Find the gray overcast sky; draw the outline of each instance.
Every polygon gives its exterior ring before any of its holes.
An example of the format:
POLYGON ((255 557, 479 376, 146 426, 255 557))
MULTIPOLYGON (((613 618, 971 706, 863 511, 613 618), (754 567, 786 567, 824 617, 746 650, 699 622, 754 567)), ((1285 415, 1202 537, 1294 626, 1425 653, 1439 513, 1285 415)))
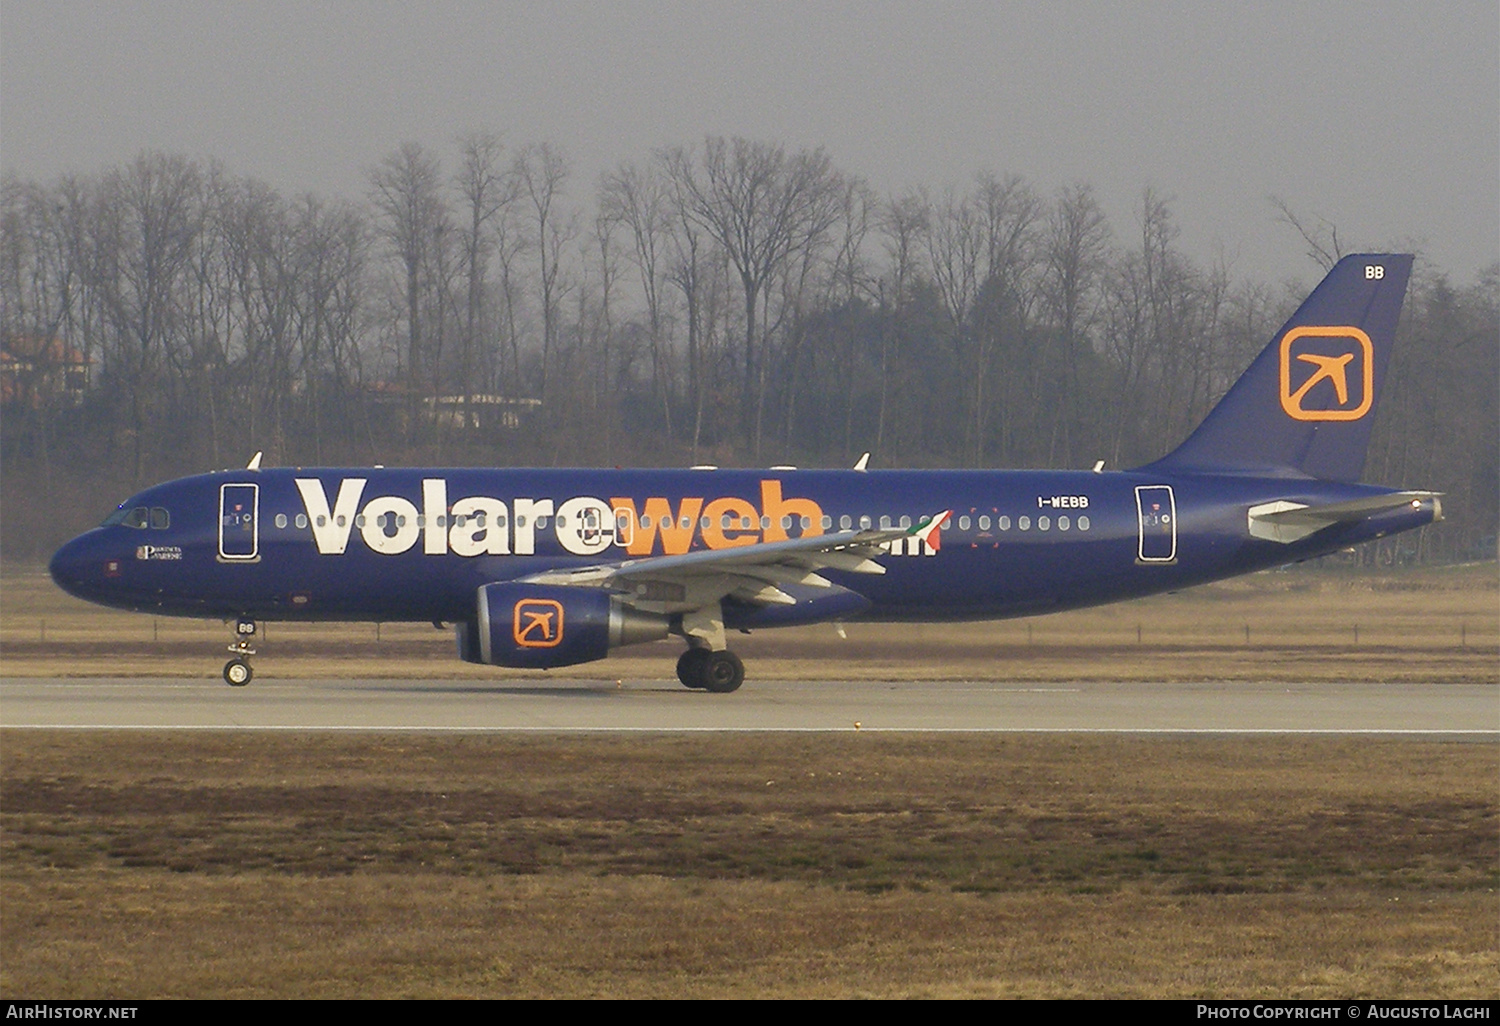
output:
POLYGON ((1461 283, 1500 257, 1500 6, 1493 2, 1292 2, 846 3, 446 3, 122 2, 0 0, 0 168, 44 181, 63 171, 93 173, 151 148, 221 159, 231 172, 261 177, 283 191, 361 197, 366 169, 405 141, 418 140, 451 157, 453 136, 477 128, 497 129, 509 146, 548 140, 572 159, 574 195, 587 199, 599 172, 665 144, 693 143, 709 132, 827 148, 839 168, 863 175, 883 194, 911 185, 963 186, 981 169, 1020 173, 1046 194, 1078 179, 1093 183, 1122 243, 1135 232, 1134 210, 1144 185, 1174 197, 1185 249, 1203 263, 1223 252, 1235 274, 1270 279, 1313 276, 1298 239, 1277 221, 1268 194, 1336 224, 1345 249, 1416 244, 1461 283))

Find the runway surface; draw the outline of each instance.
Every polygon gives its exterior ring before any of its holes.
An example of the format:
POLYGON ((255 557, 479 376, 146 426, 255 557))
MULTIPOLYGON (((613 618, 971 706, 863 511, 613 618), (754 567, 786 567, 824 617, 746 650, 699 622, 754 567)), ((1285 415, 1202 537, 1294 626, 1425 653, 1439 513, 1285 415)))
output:
POLYGON ((239 690, 211 681, 131 679, 12 679, 0 681, 0 728, 86 728, 413 731, 800 731, 804 730, 1019 731, 1446 734, 1500 740, 1500 686, 1439 684, 1063 684, 1031 686, 1023 682, 752 682, 731 696, 688 691, 673 681, 603 682, 553 679, 515 682, 351 680, 259 680, 239 690))

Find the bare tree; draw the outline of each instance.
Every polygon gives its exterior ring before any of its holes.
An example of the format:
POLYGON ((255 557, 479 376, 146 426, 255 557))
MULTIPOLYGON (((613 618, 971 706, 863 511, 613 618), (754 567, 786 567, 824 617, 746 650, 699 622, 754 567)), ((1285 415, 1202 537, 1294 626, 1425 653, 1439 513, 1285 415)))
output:
POLYGON ((1020 389, 1003 386, 1020 378, 1005 371, 1024 362, 1024 335, 1029 318, 1037 227, 1043 206, 1033 190, 1018 176, 997 177, 985 172, 979 176, 973 200, 984 244, 984 279, 973 311, 972 416, 970 428, 974 466, 984 466, 987 460, 986 444, 993 412, 997 412, 1003 457, 1007 454, 1016 408, 1024 397, 1020 389), (990 385, 997 356, 1004 354, 1000 389, 990 385))
POLYGON ((465 322, 460 361, 460 382, 465 401, 463 413, 465 424, 472 428, 470 406, 481 332, 484 328, 483 308, 488 261, 496 241, 495 224, 502 219, 517 196, 515 178, 499 167, 502 148, 499 137, 491 133, 476 133, 460 139, 461 163, 455 182, 464 203, 467 219, 461 238, 464 280, 466 289, 465 322))
POLYGON ((681 149, 668 153, 667 163, 687 215, 724 249, 739 276, 744 300, 744 368, 743 409, 753 415, 749 435, 756 458, 760 454, 766 378, 759 319, 764 289, 791 255, 821 237, 838 217, 837 176, 824 150, 803 150, 789 156, 781 146, 735 138, 708 137, 700 163, 681 149))
POLYGON ((265 445, 272 460, 281 460, 286 436, 286 408, 291 394, 295 304, 295 276, 292 232, 286 207, 274 190, 260 182, 244 180, 226 196, 223 237, 228 263, 232 302, 238 313, 239 339, 242 349, 234 377, 250 419, 249 432, 253 438, 262 430, 267 434, 265 445))
POLYGON ((854 311, 859 302, 876 294, 878 287, 864 252, 865 243, 880 214, 881 204, 877 196, 863 179, 847 178, 840 199, 840 217, 836 227, 837 249, 830 278, 830 302, 842 305, 845 311, 844 330, 839 341, 838 364, 846 386, 843 432, 843 456, 847 459, 853 458, 852 418, 857 377, 855 370, 857 365, 856 350, 859 338, 854 311))
POLYGON ((531 239, 537 250, 539 266, 539 284, 543 325, 540 396, 545 405, 548 398, 549 365, 556 346, 559 316, 557 306, 562 288, 559 276, 562 254, 566 246, 577 234, 576 222, 563 220, 560 211, 554 209, 568 175, 568 166, 564 157, 546 143, 526 147, 515 159, 514 172, 520 192, 529 202, 534 219, 531 239))
POLYGON ((350 385, 352 359, 357 335, 356 314, 364 271, 365 225, 359 211, 344 205, 330 207, 313 196, 305 196, 296 204, 294 253, 300 346, 298 376, 303 385, 313 460, 323 462, 325 401, 341 397, 350 385))
POLYGON ((669 190, 661 175, 632 164, 622 164, 618 169, 605 175, 600 188, 600 217, 606 221, 623 225, 630 235, 629 259, 636 268, 646 308, 654 401, 661 405, 666 436, 672 436, 670 388, 668 384, 663 299, 661 292, 664 276, 666 237, 670 230, 669 190))
POLYGON ((1087 343, 1083 336, 1089 317, 1088 299, 1108 256, 1109 225, 1089 186, 1081 183, 1062 190, 1046 223, 1044 248, 1048 267, 1044 292, 1050 306, 1061 351, 1061 380, 1056 382, 1054 398, 1063 415, 1055 421, 1048 461, 1053 464, 1075 465, 1083 428, 1080 412, 1084 408, 1080 372, 1081 351, 1087 343))
POLYGON ((618 358, 614 345, 613 298, 619 273, 617 251, 614 238, 617 222, 602 215, 596 217, 594 239, 598 247, 599 302, 593 326, 590 349, 598 353, 600 374, 592 375, 594 412, 604 418, 605 462, 614 462, 614 437, 618 408, 617 398, 628 369, 627 362, 618 358))
MULTIPOLYGON (((962 197, 950 190, 945 195, 943 202, 935 206, 923 237, 932 281, 942 300, 948 346, 956 363, 967 374, 962 386, 962 406, 968 406, 970 414, 962 419, 969 435, 977 436, 976 428, 982 415, 978 405, 982 395, 982 367, 977 349, 973 314, 985 276, 986 241, 983 222, 977 205, 970 197, 962 197)), ((971 459, 977 459, 979 444, 975 436, 971 443, 971 459)))
POLYGON ((406 378, 408 431, 412 430, 417 422, 417 402, 421 383, 420 370, 424 359, 423 280, 438 227, 446 217, 440 191, 441 172, 438 160, 417 143, 407 143, 369 172, 372 188, 371 199, 377 211, 376 232, 390 244, 404 269, 407 329, 406 378))
POLYGON ((875 445, 875 450, 883 459, 887 449, 887 435, 893 355, 893 329, 900 330, 904 325, 906 312, 922 270, 919 252, 930 230, 933 216, 932 205, 923 191, 910 191, 887 202, 879 221, 889 265, 886 279, 878 286, 881 311, 880 352, 878 372, 880 387, 875 445))
POLYGON ((94 278, 113 344, 106 358, 111 371, 125 388, 131 440, 133 482, 141 482, 145 463, 148 417, 161 400, 160 371, 168 344, 181 319, 179 282, 188 264, 201 213, 198 197, 201 179, 199 169, 183 157, 149 152, 138 157, 127 169, 114 171, 106 177, 101 197, 103 218, 96 224, 94 278))
POLYGON ((1339 242, 1337 226, 1320 216, 1314 215, 1312 221, 1294 212, 1286 199, 1274 195, 1267 198, 1280 214, 1279 221, 1289 226, 1299 234, 1307 248, 1307 255, 1319 265, 1325 272, 1331 269, 1343 255, 1339 242))
POLYGON ((34 183, 24 183, 7 173, 0 188, 0 306, 0 339, 29 366, 29 371, 15 374, 11 399, 29 421, 25 428, 33 443, 33 454, 41 465, 44 498, 51 497, 52 466, 49 428, 57 390, 44 384, 66 373, 70 334, 62 330, 74 320, 75 296, 82 288, 84 252, 80 234, 86 199, 75 178, 64 179, 56 196, 34 183))
MULTIPOLYGON (((711 383, 707 355, 711 317, 705 313, 706 281, 712 277, 712 265, 707 252, 710 245, 705 232, 690 213, 691 199, 681 178, 673 176, 668 180, 671 187, 671 220, 668 237, 673 251, 666 279, 683 293, 687 318, 687 361, 686 376, 688 397, 692 403, 694 423, 691 446, 691 461, 697 463, 702 436, 706 397, 711 383)), ((678 157, 675 153, 666 153, 658 158, 669 168, 678 157)))

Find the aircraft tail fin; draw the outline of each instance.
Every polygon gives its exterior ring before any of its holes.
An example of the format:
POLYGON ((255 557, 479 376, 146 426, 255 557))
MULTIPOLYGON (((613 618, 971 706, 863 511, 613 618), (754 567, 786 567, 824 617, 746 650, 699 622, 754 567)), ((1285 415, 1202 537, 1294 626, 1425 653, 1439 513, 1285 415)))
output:
POLYGON ((1413 260, 1409 254, 1360 254, 1343 257, 1185 442, 1150 468, 1171 471, 1298 473, 1331 481, 1356 482, 1363 471, 1376 402, 1382 386, 1413 260))

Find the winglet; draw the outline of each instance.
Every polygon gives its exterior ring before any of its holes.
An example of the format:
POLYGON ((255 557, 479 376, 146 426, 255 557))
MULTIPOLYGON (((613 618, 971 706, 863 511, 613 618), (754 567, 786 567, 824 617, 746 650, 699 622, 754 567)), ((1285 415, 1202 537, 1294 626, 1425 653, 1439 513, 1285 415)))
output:
POLYGON ((261 462, 263 454, 262 451, 256 451, 247 464, 246 469, 252 471, 259 471, 261 467, 261 462))
POLYGON ((860 472, 866 472, 870 456, 870 452, 865 452, 858 460, 852 469, 860 472))

